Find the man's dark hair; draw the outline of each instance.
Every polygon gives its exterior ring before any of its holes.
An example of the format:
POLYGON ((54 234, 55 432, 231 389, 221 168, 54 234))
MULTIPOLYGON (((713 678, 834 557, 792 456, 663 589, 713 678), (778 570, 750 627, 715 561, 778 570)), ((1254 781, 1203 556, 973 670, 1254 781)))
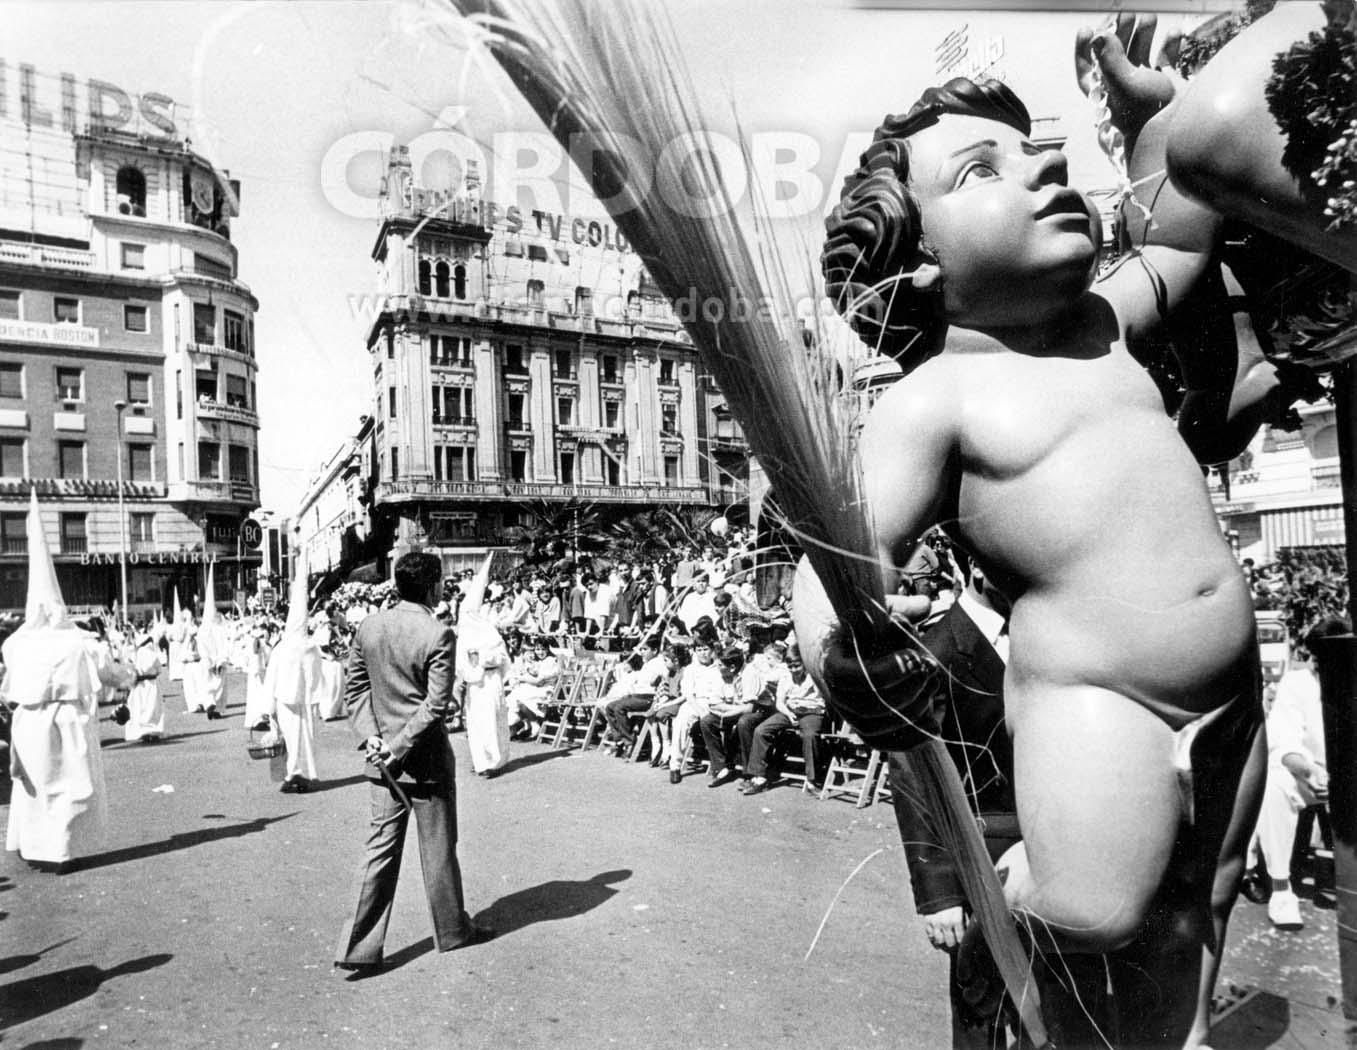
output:
POLYGON ((1310 653, 1314 654, 1317 642, 1325 638, 1347 634, 1351 631, 1347 620, 1341 617, 1329 615, 1322 618, 1307 631, 1303 638, 1302 644, 1310 653))
POLYGON ((924 262, 938 262, 927 249, 919 205, 910 188, 908 138, 947 114, 988 118, 1012 127, 1027 137, 1032 125, 1025 106, 1005 84, 991 79, 979 83, 956 77, 941 87, 927 89, 905 116, 889 115, 875 131, 872 143, 861 156, 858 168, 846 178, 839 203, 826 220, 826 240, 821 259, 827 295, 867 346, 900 361, 908 369, 920 359, 911 353, 907 362, 900 357, 919 341, 923 355, 931 351, 942 323, 940 294, 915 290, 908 277, 900 277, 924 262))
POLYGON ((442 577, 442 563, 438 556, 427 552, 417 551, 404 554, 397 560, 394 570, 394 578, 396 590, 402 600, 418 603, 426 603, 431 588, 441 583, 442 577))

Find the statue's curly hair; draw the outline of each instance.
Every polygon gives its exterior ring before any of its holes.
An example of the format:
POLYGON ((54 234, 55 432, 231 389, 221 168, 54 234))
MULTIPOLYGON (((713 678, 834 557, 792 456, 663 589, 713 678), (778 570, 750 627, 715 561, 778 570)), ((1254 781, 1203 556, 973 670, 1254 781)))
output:
POLYGON ((966 78, 955 78, 940 87, 929 88, 904 116, 888 115, 874 133, 872 143, 860 158, 859 167, 846 178, 839 202, 826 220, 826 240, 821 259, 828 297, 867 345, 898 359, 922 336, 924 346, 941 323, 941 303, 937 293, 919 293, 902 273, 930 258, 923 243, 919 204, 908 188, 909 162, 907 138, 948 113, 993 119, 1030 136, 1031 119, 1023 103, 1004 83, 990 78, 978 84, 966 78))

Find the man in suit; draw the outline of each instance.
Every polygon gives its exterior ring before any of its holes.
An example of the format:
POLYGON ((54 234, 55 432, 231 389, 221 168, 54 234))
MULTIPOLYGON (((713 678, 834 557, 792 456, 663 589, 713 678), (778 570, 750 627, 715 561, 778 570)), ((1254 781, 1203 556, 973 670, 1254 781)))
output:
POLYGON ((436 949, 445 951, 489 939, 491 932, 473 925, 465 909, 460 868, 456 854, 457 832, 454 756, 443 721, 453 697, 455 638, 452 630, 434 618, 432 608, 441 591, 441 564, 438 556, 414 551, 401 557, 395 565, 395 585, 401 601, 392 608, 368 616, 359 627, 351 647, 346 677, 345 703, 350 725, 368 759, 372 815, 355 914, 344 930, 335 966, 342 969, 371 972, 381 966, 384 939, 397 884, 410 810, 415 814, 421 859, 436 949))

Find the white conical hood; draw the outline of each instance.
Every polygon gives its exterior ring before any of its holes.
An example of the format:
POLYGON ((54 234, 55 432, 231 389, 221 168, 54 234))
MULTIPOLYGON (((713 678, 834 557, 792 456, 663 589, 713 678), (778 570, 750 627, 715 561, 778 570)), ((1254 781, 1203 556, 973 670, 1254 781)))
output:
POLYGON ((201 623, 205 625, 217 622, 218 618, 215 597, 215 585, 214 574, 215 560, 207 563, 205 590, 201 623))
POLYGON ((295 575, 289 586, 289 603, 284 632, 285 637, 305 636, 308 617, 309 580, 309 571, 305 551, 301 550, 295 554, 293 567, 295 575))
POLYGON ((179 597, 177 581, 172 584, 173 606, 173 618, 172 622, 177 625, 181 623, 183 619, 183 612, 179 597))
POLYGON ((36 489, 32 489, 27 524, 28 586, 25 610, 25 622, 33 626, 56 625, 66 620, 66 608, 60 589, 54 565, 42 525, 36 489))
POLYGON ((460 611, 479 611, 488 586, 490 570, 495 551, 491 551, 486 554, 485 560, 463 595, 460 611))

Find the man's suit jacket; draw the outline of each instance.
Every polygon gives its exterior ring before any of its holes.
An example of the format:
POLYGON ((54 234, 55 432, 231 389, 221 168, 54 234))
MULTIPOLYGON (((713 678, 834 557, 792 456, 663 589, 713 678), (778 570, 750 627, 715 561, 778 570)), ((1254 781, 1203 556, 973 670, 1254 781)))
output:
POLYGON ((455 637, 451 629, 433 617, 428 607, 403 600, 396 607, 369 615, 359 626, 350 650, 346 679, 345 704, 351 729, 360 740, 379 735, 392 752, 391 770, 403 783, 454 783, 455 763, 444 721, 452 696, 455 673, 455 637))
MULTIPOLYGON (((1005 666, 997 652, 958 602, 923 637, 923 642, 946 673, 935 678, 944 706, 941 733, 961 777, 965 793, 984 822, 985 841, 994 860, 1018 838, 1014 796, 1012 744, 1004 722, 1003 685, 1005 666)), ((965 901, 952 856, 940 847, 929 817, 918 801, 922 796, 905 751, 890 754, 892 792, 918 911, 926 915, 965 901)))

